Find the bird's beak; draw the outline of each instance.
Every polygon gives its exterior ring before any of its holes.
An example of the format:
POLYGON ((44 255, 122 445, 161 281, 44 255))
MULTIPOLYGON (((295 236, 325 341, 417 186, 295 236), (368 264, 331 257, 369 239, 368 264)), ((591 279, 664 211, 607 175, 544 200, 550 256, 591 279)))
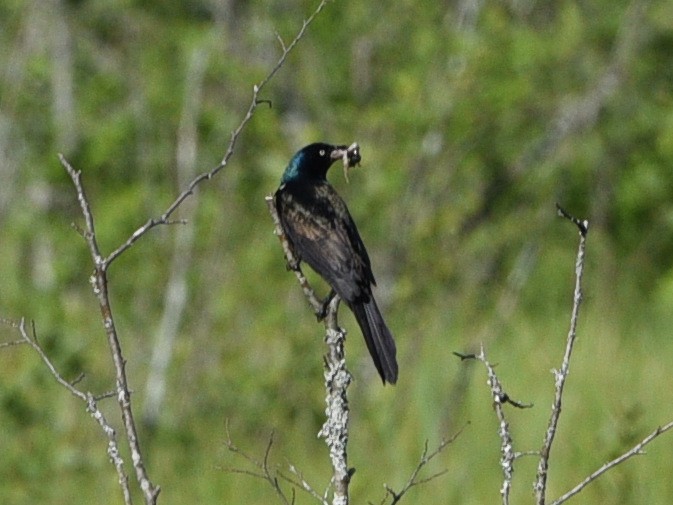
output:
POLYGON ((358 164, 361 160, 360 149, 358 144, 355 142, 348 146, 344 145, 335 147, 331 154, 331 159, 335 161, 342 158, 343 163, 344 175, 347 183, 349 182, 348 175, 348 170, 358 164))

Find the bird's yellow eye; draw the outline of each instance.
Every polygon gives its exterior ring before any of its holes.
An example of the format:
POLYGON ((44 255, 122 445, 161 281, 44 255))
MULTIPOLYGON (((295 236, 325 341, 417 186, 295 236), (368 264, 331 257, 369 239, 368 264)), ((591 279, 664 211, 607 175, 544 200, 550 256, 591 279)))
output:
POLYGON ((321 149, 319 152, 320 156, 325 156, 326 152, 324 149, 321 149))

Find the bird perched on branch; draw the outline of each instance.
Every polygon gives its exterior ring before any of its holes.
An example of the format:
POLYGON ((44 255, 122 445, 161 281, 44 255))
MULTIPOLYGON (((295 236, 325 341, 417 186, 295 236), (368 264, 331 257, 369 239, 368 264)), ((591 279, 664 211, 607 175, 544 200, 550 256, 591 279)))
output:
POLYGON ((336 160, 343 160, 346 179, 348 169, 356 165, 361 159, 358 144, 335 146, 323 143, 315 143, 305 147, 296 153, 290 161, 281 178, 281 185, 274 195, 275 205, 285 235, 298 261, 304 261, 330 285, 333 293, 337 293, 355 315, 374 363, 384 383, 396 383, 398 376, 395 341, 380 312, 372 293, 375 281, 367 251, 345 203, 326 179, 327 171, 336 160))

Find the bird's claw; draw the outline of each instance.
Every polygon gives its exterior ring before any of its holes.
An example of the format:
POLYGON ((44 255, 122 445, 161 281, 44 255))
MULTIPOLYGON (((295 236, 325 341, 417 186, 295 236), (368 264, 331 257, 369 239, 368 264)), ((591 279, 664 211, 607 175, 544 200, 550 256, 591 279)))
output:
POLYGON ((292 261, 288 260, 286 264, 287 271, 291 271, 296 272, 300 270, 300 263, 297 259, 292 261))
POLYGON ((329 306, 332 301, 336 295, 336 292, 332 289, 325 299, 322 301, 320 309, 316 313, 317 321, 320 322, 324 320, 327 315, 329 306))

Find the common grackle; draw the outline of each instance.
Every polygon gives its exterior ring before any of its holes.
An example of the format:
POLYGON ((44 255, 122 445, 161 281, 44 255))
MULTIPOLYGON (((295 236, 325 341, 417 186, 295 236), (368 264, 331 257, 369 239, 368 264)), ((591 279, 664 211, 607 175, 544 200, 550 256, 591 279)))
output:
POLYGON ((315 143, 305 147, 296 153, 290 161, 281 178, 281 184, 274 196, 276 208, 285 234, 298 261, 304 261, 324 279, 353 312, 363 334, 367 346, 376 367, 384 383, 396 383, 398 376, 395 341, 380 312, 372 293, 372 287, 375 283, 368 254, 353 220, 345 203, 326 179, 327 170, 337 159, 344 159, 344 170, 360 161, 359 149, 356 143, 351 146, 335 146, 323 143, 315 143))

